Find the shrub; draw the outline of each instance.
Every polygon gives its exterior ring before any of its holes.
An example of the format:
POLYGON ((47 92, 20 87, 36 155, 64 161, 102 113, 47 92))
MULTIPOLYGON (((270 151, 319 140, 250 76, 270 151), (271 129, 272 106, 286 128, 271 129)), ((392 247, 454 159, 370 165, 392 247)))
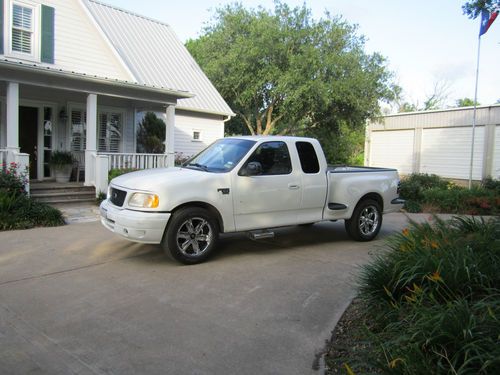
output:
POLYGON ((129 168, 125 168, 121 169, 115 168, 116 169, 111 169, 108 173, 108 181, 110 181, 114 178, 127 173, 133 172, 138 170, 139 169, 129 168))
POLYGON ((0 191, 0 230, 26 229, 38 226, 58 226, 64 224, 64 220, 61 212, 55 208, 43 203, 35 201, 24 195, 15 195, 0 191))
POLYGON ((147 112, 141 122, 139 123, 137 133, 137 151, 140 153, 164 153, 165 149, 165 141, 166 125, 164 121, 156 116, 155 112, 147 112))
POLYGON ((500 195, 500 180, 496 180, 491 178, 490 176, 482 181, 482 187, 487 190, 493 191, 495 194, 500 195))
POLYGON ((58 169, 68 165, 72 165, 74 161, 74 158, 71 152, 67 151, 63 151, 58 150, 51 152, 49 164, 55 168, 58 169))
POLYGON ((27 172, 19 172, 17 163, 10 163, 7 168, 5 165, 0 166, 0 192, 15 195, 26 195, 26 186, 28 181, 27 172))
POLYGON ((400 196, 404 199, 410 200, 417 201, 421 200, 423 196, 423 192, 428 189, 437 188, 446 189, 448 185, 448 182, 440 177, 434 174, 412 174, 402 180, 400 188, 400 196))
POLYGON ((454 188, 445 190, 438 188, 433 188, 426 190, 422 193, 422 202, 433 206, 438 207, 439 211, 443 213, 451 213, 456 214, 461 213, 475 215, 487 215, 499 213, 500 205, 500 199, 493 191, 478 187, 474 187, 471 189, 455 187, 454 188))
POLYGON ((0 230, 25 229, 37 226, 55 226, 64 224, 62 213, 58 210, 45 204, 35 201, 26 195, 27 174, 24 172, 19 172, 17 164, 11 163, 8 168, 0 168, 0 230))
POLYGON ((360 296, 371 309, 367 310, 367 319, 376 323, 371 329, 374 339, 378 344, 377 355, 381 372, 404 374, 469 374, 500 374, 500 346, 498 340, 500 333, 500 288, 500 272, 500 218, 496 217, 488 221, 471 218, 455 218, 448 222, 435 218, 435 224, 413 222, 401 233, 391 238, 388 243, 388 249, 363 268, 359 280, 360 296))
POLYGON ((494 180, 488 179, 483 182, 482 186, 469 189, 458 186, 435 175, 421 174, 413 174, 401 181, 400 196, 406 200, 405 205, 405 209, 409 212, 415 213, 423 210, 433 212, 460 214, 483 215, 494 215, 500 213, 500 190, 500 183, 494 180))

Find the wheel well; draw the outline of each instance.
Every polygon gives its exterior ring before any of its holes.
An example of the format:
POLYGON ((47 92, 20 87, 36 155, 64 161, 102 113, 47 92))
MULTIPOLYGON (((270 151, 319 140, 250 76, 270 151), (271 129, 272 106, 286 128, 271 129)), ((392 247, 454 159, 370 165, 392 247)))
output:
POLYGON ((377 193, 367 193, 369 194, 365 194, 358 202, 358 204, 363 201, 369 199, 376 201, 379 205, 382 212, 384 209, 384 205, 383 198, 377 193))
POLYGON ((223 233, 224 229, 223 220, 221 215, 217 209, 213 206, 207 203, 203 202, 189 202, 176 207, 173 211, 172 209, 172 214, 177 211, 184 208, 191 207, 195 207, 202 208, 208 211, 213 215, 216 220, 219 227, 219 233, 223 233))

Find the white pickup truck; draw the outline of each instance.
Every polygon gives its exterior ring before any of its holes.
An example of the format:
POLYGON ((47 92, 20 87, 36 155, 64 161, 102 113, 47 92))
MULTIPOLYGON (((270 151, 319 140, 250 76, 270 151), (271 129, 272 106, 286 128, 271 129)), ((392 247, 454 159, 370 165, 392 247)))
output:
POLYGON ((107 198, 100 206, 102 224, 111 231, 133 241, 145 243, 161 244, 166 253, 182 263, 191 264, 202 262, 208 258, 216 246, 220 233, 248 231, 256 238, 273 235, 268 228, 315 223, 321 221, 344 219, 347 232, 354 240, 371 241, 379 232, 382 222, 382 214, 399 210, 405 202, 398 197, 399 180, 397 171, 393 169, 358 167, 329 167, 319 142, 310 138, 271 136, 253 136, 224 138, 217 141, 179 167, 146 170, 129 173, 115 178, 110 182, 107 198))

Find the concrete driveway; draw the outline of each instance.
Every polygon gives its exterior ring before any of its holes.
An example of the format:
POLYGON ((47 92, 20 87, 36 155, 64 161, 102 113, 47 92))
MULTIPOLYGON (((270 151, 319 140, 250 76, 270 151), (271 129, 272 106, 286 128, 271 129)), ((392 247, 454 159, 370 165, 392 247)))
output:
POLYGON ((157 246, 130 243, 111 234, 97 222, 22 231, 0 232, 0 374, 311 374, 315 354, 320 353, 333 328, 353 296, 353 278, 359 265, 367 262, 388 235, 403 228, 407 220, 401 213, 384 216, 384 224, 378 240, 368 243, 358 243, 347 239, 342 222, 317 224, 311 227, 294 227, 278 230, 274 239, 255 242, 242 235, 223 236, 219 250, 209 263, 193 266, 182 266, 168 259, 157 246))

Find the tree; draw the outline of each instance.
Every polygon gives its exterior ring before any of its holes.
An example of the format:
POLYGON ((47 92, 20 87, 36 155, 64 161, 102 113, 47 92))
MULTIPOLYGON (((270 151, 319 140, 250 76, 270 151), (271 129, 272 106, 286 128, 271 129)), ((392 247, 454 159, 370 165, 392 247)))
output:
POLYGON ((474 0, 468 1, 462 6, 463 13, 469 17, 469 18, 473 19, 477 18, 483 9, 490 11, 500 8, 500 0, 474 0))
POLYGON ((139 127, 137 133, 137 152, 142 153, 164 153, 165 149, 165 145, 166 125, 164 121, 156 116, 156 114, 152 112, 147 112, 145 116, 139 124, 139 127))
MULTIPOLYGON (((456 107, 465 107, 474 106, 474 100, 467 97, 459 99, 456 102, 456 107)), ((476 101, 476 106, 478 106, 481 104, 477 102, 476 101)))
POLYGON ((324 18, 317 21, 312 18, 310 10, 304 6, 292 8, 277 1, 273 12, 262 8, 246 9, 239 3, 216 9, 213 21, 204 30, 204 35, 195 40, 188 41, 186 45, 191 53, 239 118, 228 124, 232 132, 236 129, 230 124, 241 121, 249 134, 313 134, 320 129, 322 134, 338 135, 343 124, 349 128, 363 128, 367 119, 379 114, 379 100, 390 99, 391 74, 386 70, 384 57, 376 53, 369 55, 364 52, 364 37, 356 35, 356 28, 338 17, 332 17, 327 13, 324 18))
POLYGON ((433 92, 429 95, 427 97, 423 104, 422 110, 434 110, 442 108, 447 100, 449 95, 449 83, 445 80, 439 80, 434 83, 434 87, 433 92))

